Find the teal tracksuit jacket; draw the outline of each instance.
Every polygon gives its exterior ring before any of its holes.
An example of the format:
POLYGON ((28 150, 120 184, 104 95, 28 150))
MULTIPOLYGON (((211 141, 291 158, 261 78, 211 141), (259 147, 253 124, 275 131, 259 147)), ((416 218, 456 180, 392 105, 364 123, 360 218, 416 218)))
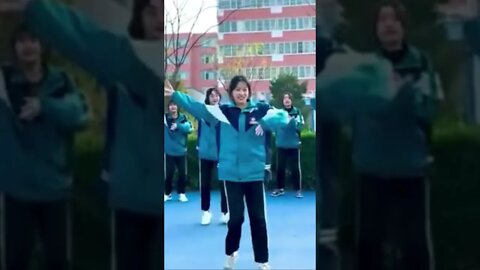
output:
POLYGON ((184 114, 179 113, 177 119, 175 119, 169 114, 165 115, 167 121, 164 126, 164 150, 166 155, 173 156, 185 156, 187 153, 187 149, 188 135, 192 132, 193 128, 191 124, 187 118, 184 114), (177 124, 177 129, 172 131, 170 128, 174 122, 177 124))
POLYGON ((438 85, 428 60, 418 49, 408 45, 407 53, 391 70, 380 55, 373 57, 364 63, 361 63, 333 81, 328 82, 324 80, 319 82, 320 86, 317 90, 319 113, 349 121, 353 128, 353 163, 358 173, 371 174, 381 177, 418 177, 426 174, 429 163, 429 139, 425 129, 433 120, 438 94, 438 85), (393 76, 393 70, 402 77, 411 76, 411 83, 406 84, 395 96, 390 97, 385 93, 393 76))
MULTIPOLYGON (((163 74, 159 74, 141 58, 142 54, 135 50, 136 44, 127 37, 119 36, 103 30, 82 14, 55 1, 45 0, 33 0, 27 5, 25 17, 30 28, 36 33, 38 37, 52 46, 66 57, 94 76, 107 90, 116 92, 116 110, 114 114, 114 121, 115 139, 110 148, 109 167, 109 202, 113 209, 130 211, 135 213, 158 216, 163 215, 163 205, 161 197, 164 192, 163 177, 163 143, 159 136, 163 132, 161 124, 163 117, 163 74)), ((164 52, 159 50, 159 56, 164 52)))
POLYGON ((285 109, 288 113, 292 120, 287 127, 275 130, 276 134, 276 145, 278 148, 295 149, 300 147, 301 143, 301 131, 304 124, 304 120, 302 115, 300 111, 297 107, 293 107, 289 110, 285 109))
POLYGON ((35 95, 39 97, 41 106, 40 115, 32 121, 27 122, 20 120, 18 116, 24 103, 25 94, 32 89, 21 71, 13 67, 4 67, 5 77, 9 102, 0 99, 0 146, 1 150, 0 155, 0 190, 13 197, 21 200, 36 202, 60 200, 67 198, 71 190, 73 178, 73 170, 72 163, 74 143, 74 134, 85 127, 88 119, 88 110, 84 97, 73 85, 71 81, 64 72, 54 68, 47 68, 44 78, 37 87, 35 95))
POLYGON ((266 130, 286 127, 289 123, 288 113, 284 110, 270 109, 270 105, 261 103, 255 104, 252 102, 243 110, 231 104, 216 106, 205 105, 204 103, 195 101, 187 95, 180 92, 176 91, 172 98, 177 105, 193 115, 197 118, 206 120, 210 123, 219 123, 220 127, 219 136, 219 151, 218 172, 219 180, 241 182, 263 181, 265 174, 266 153, 265 146, 265 132, 262 136, 255 135, 255 129, 258 123, 266 130))

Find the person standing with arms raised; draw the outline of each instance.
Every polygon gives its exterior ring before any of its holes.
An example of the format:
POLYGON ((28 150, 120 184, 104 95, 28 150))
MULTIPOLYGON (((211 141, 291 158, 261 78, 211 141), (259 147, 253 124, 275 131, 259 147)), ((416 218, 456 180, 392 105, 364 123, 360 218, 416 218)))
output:
POLYGON ((0 241, 5 242, 5 269, 26 270, 31 262, 38 235, 42 244, 45 258, 43 265, 47 269, 68 270, 71 264, 70 203, 73 180, 73 167, 72 163, 75 133, 85 128, 88 120, 88 109, 84 97, 74 86, 68 75, 47 63, 46 48, 26 26, 21 26, 14 35, 12 44, 13 62, 11 66, 3 66, 2 70, 6 88, 6 94, 0 101, 4 116, 8 116, 8 123, 1 123, 2 154, 13 160, 13 166, 0 168, 1 180, 4 184, 5 206, 3 217, 5 223, 0 241), (5 136, 14 133, 14 137, 5 136))
POLYGON ((163 202, 160 195, 164 194, 163 147, 163 141, 158 137, 163 135, 162 123, 164 115, 161 91, 164 76, 163 65, 163 7, 158 0, 134 0, 131 21, 128 31, 129 36, 113 33, 96 24, 85 14, 74 8, 49 0, 32 0, 27 4, 25 17, 32 31, 67 58, 88 72, 104 86, 106 90, 114 93, 115 112, 111 119, 113 132, 107 140, 111 140, 108 167, 109 203, 114 213, 112 224, 112 259, 118 270, 144 270, 157 269, 162 266, 160 253, 163 248, 163 202))
POLYGON ((251 91, 250 85, 244 76, 235 76, 230 82, 228 92, 232 100, 232 104, 211 106, 194 100, 187 95, 173 89, 169 82, 165 81, 165 96, 170 97, 182 108, 196 117, 211 122, 220 122, 219 149, 219 159, 218 168, 219 180, 224 181, 230 217, 226 239, 225 253, 227 258, 224 269, 229 270, 234 269, 238 253, 244 216, 245 202, 249 214, 255 261, 258 265, 259 269, 264 270, 270 269, 269 261, 264 181, 266 157, 264 130, 280 128, 287 126, 290 120, 286 110, 270 109, 269 105, 260 103, 256 104, 250 101, 251 91))

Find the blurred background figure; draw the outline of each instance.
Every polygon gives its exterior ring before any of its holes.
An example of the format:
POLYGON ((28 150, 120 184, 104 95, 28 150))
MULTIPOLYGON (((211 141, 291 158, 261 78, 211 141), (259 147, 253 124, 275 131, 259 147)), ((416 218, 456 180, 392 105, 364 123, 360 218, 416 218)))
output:
POLYGON ((287 170, 287 166, 291 173, 291 179, 297 198, 303 198, 301 190, 302 184, 300 152, 301 142, 301 131, 304 124, 304 120, 300 110, 293 106, 293 94, 289 92, 283 95, 283 109, 287 111, 289 115, 289 117, 293 119, 287 128, 279 129, 275 130, 277 153, 277 174, 276 172, 277 188, 272 192, 271 196, 276 197, 281 196, 285 194, 285 179, 287 170))
POLYGON ((429 223, 430 204, 428 175, 430 163, 430 137, 432 133, 432 126, 439 100, 437 81, 429 56, 415 47, 406 39, 407 21, 407 11, 400 1, 384 1, 377 7, 374 14, 375 36, 380 57, 389 61, 394 66, 394 80, 408 82, 401 86, 391 104, 378 114, 362 115, 356 117, 353 126, 353 163, 359 179, 357 192, 359 196, 357 234, 358 269, 366 270, 384 269, 385 256, 384 247, 386 243, 396 248, 401 255, 401 259, 393 263, 403 269, 433 269, 433 248, 429 223), (392 235, 387 234, 393 231, 392 235))
POLYGON ((127 3, 122 14, 127 14, 125 18, 117 18, 118 22, 123 21, 124 32, 120 28, 108 29, 115 24, 104 15, 104 21, 98 12, 98 7, 107 1, 91 1, 76 8, 60 4, 56 1, 42 0, 32 0, 27 6, 25 16, 29 25, 38 36, 49 43, 65 57, 92 75, 105 89, 114 95, 110 97, 109 103, 115 110, 109 117, 111 132, 107 139, 110 151, 107 158, 108 194, 109 204, 113 210, 112 227, 112 260, 117 269, 157 269, 161 267, 160 261, 162 248, 163 206, 160 195, 164 193, 164 179, 162 140, 163 99, 160 93, 163 83, 162 38, 159 29, 163 29, 163 8, 157 1, 139 0, 127 3))
MULTIPOLYGON (((336 188, 338 175, 336 170, 338 158, 339 144, 341 133, 341 128, 340 124, 330 118, 324 117, 321 112, 323 108, 318 108, 319 112, 318 116, 317 135, 317 175, 318 179, 317 200, 319 203, 317 205, 317 228, 318 239, 317 254, 317 269, 335 270, 340 269, 340 255, 337 244, 338 222, 337 218, 338 204, 337 192, 336 188)), ((343 21, 343 8, 339 2, 335 0, 318 1, 317 14, 317 50, 316 59, 317 69, 317 76, 321 73, 328 58, 335 53, 341 53, 343 50, 334 38, 335 32, 339 26, 343 21)))
POLYGON ((192 125, 185 115, 179 112, 179 108, 174 102, 170 101, 168 105, 168 112, 165 114, 166 120, 164 127, 164 140, 165 162, 165 168, 166 172, 165 181, 165 190, 164 201, 170 201, 174 198, 171 194, 173 187, 173 178, 176 170, 177 172, 177 186, 178 200, 181 202, 187 202, 186 189, 188 176, 187 175, 187 144, 188 136, 193 130, 192 125))
POLYGON ((5 255, 3 269, 13 269, 24 270, 29 269, 38 238, 42 243, 44 259, 43 268, 48 269, 68 270, 71 264, 70 202, 73 179, 73 161, 74 134, 87 126, 88 112, 84 97, 75 87, 67 74, 49 64, 46 58, 46 48, 26 26, 21 26, 13 36, 12 45, 13 60, 11 64, 2 68, 6 93, 0 101, 0 106, 7 107, 8 122, 1 123, 2 140, 10 139, 10 141, 2 143, 2 153, 8 153, 13 160, 14 166, 2 168, 0 172, 4 184, 5 198, 2 221, 4 225, 1 240, 5 255), (3 136, 14 132, 15 137, 3 136))
MULTIPOLYGON (((219 148, 218 144, 219 140, 219 133, 220 123, 208 123, 203 119, 198 119, 198 125, 197 146, 199 161, 199 185, 201 200, 201 209, 203 212, 201 220, 201 225, 207 225, 211 224, 212 214, 210 210, 212 182, 218 178, 218 154, 219 148)), ((223 224, 227 224, 229 217, 225 191, 223 183, 221 183, 220 190, 220 199, 221 213, 219 221, 223 224)), ((206 92, 204 104, 209 105, 220 105, 221 95, 217 88, 209 88, 206 92)))

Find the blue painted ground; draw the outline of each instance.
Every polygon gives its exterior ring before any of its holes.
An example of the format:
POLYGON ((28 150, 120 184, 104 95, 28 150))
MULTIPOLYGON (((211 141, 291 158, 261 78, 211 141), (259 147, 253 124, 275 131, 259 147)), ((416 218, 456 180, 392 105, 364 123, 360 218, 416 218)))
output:
MULTIPOLYGON (((184 203, 179 203, 174 195, 174 201, 166 202, 165 207, 165 270, 202 270, 223 269, 225 257, 224 252, 224 241, 227 230, 226 226, 218 223, 220 208, 220 197, 218 192, 212 192, 212 212, 214 216, 210 225, 206 226, 200 225, 201 215, 199 193, 187 193, 190 202, 184 203)), ((281 197, 273 198, 267 194, 267 204, 270 262, 273 270, 315 270, 315 262, 316 206, 315 193, 306 191, 302 199, 294 198, 294 193, 290 192, 281 197)), ((257 269, 254 259, 247 212, 246 220, 243 226, 241 246, 239 252, 239 258, 236 269, 257 269)))

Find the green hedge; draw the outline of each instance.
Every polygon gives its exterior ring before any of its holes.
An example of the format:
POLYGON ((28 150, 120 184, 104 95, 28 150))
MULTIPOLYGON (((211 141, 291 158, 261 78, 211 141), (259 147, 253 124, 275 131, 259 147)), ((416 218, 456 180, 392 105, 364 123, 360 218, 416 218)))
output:
MULTIPOLYGON (((436 161, 431 173, 431 221, 437 270, 453 270, 480 269, 480 259, 478 255, 480 239, 480 198, 479 194, 480 190, 480 129, 455 125, 453 126, 437 128, 435 136, 433 149, 436 161)), ((342 147, 341 178, 339 185, 340 202, 340 242, 343 249, 349 252, 353 250, 354 244, 355 198, 354 174, 352 173, 350 159, 350 145, 347 140, 344 140, 342 147)))
MULTIPOLYGON (((315 189, 315 170, 314 172, 315 164, 315 134, 311 132, 304 132, 302 135, 301 162, 302 180, 302 187, 305 189, 315 189)), ((189 138, 188 153, 188 190, 198 190, 199 163, 198 154, 196 147, 197 139, 193 136, 189 138)), ((275 147, 271 147, 273 151, 272 156, 272 172, 275 173, 276 167, 276 151, 275 147)), ((274 180, 268 183, 268 187, 274 187, 274 180)), ((218 188, 218 182, 215 182, 213 187, 218 188)), ((287 178, 287 188, 290 183, 287 178)))

